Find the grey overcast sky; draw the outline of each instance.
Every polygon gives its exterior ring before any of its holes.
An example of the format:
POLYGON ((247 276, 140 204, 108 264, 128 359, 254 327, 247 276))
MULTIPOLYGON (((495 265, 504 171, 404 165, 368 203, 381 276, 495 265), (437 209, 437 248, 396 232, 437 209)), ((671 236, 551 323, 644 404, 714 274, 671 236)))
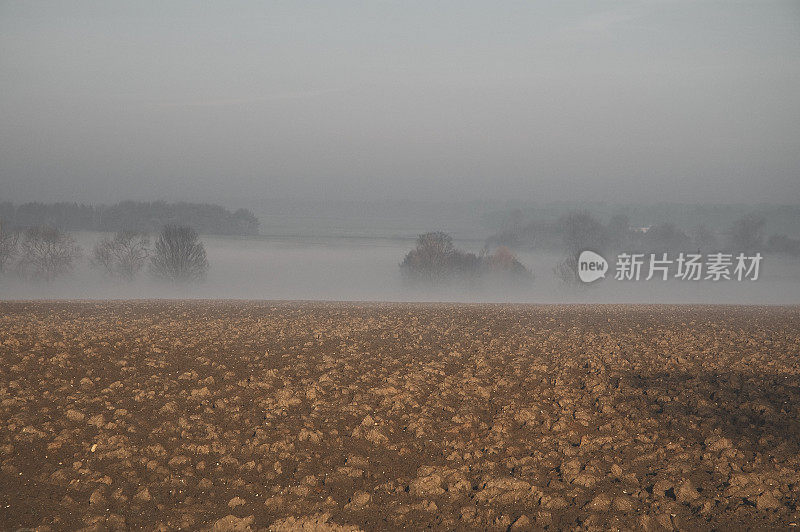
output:
POLYGON ((455 1, 115 2, 0 1, 0 200, 109 202, 125 199, 202 200, 230 204, 280 198, 566 200, 800 203, 800 1, 722 0, 495 2, 455 1))

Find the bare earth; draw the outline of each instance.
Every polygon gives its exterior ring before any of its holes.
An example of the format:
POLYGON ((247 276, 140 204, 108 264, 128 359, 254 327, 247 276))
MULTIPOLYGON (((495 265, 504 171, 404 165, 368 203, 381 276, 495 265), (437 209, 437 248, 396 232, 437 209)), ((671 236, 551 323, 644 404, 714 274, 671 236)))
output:
POLYGON ((547 306, 196 302, 0 303, 0 529, 164 529, 275 530, 433 529, 700 529, 787 528, 800 521, 800 307, 547 306))

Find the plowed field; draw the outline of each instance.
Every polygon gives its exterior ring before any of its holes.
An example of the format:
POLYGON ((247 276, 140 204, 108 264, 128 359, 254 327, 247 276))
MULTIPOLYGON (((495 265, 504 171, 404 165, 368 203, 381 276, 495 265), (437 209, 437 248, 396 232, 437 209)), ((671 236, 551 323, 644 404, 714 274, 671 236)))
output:
POLYGON ((695 529, 787 528, 800 521, 800 307, 558 306, 196 302, 6 302, 0 306, 0 529, 34 528, 59 530, 94 529, 381 529, 695 529))

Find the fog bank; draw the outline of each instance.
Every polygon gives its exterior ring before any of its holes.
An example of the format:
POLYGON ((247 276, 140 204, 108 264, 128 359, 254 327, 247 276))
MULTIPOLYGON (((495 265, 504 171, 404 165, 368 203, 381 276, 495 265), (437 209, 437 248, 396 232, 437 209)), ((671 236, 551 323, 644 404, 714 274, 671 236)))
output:
MULTIPOLYGON (((591 285, 565 285, 552 270, 563 257, 555 253, 520 251, 516 254, 522 263, 534 272, 533 282, 516 283, 487 278, 471 284, 456 283, 434 286, 409 286, 400 276, 399 263, 415 242, 410 239, 321 237, 244 238, 203 236, 211 268, 204 282, 181 287, 171 286, 154 280, 145 272, 130 283, 109 279, 89 267, 84 257, 71 274, 48 283, 27 282, 8 274, 0 278, 0 299, 206 298, 288 300, 502 302, 529 303, 679 303, 800 304, 800 267, 799 260, 768 255, 764 260, 758 281, 649 281, 627 282, 615 281, 611 271, 608 278, 591 285)), ((77 239, 86 252, 101 234, 82 232, 77 239)), ((479 241, 455 240, 459 248, 478 252, 483 244, 479 241)))

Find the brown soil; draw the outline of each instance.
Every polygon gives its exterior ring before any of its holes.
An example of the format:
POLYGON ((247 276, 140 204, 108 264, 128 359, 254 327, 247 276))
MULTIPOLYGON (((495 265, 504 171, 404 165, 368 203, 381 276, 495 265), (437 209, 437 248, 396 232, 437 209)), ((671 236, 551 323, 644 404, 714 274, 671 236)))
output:
POLYGON ((800 520, 800 307, 546 306, 196 302, 34 303, 0 303, 0 529, 35 527, 58 529, 217 529, 334 530, 419 528, 450 529, 663 529, 788 528, 800 520))

